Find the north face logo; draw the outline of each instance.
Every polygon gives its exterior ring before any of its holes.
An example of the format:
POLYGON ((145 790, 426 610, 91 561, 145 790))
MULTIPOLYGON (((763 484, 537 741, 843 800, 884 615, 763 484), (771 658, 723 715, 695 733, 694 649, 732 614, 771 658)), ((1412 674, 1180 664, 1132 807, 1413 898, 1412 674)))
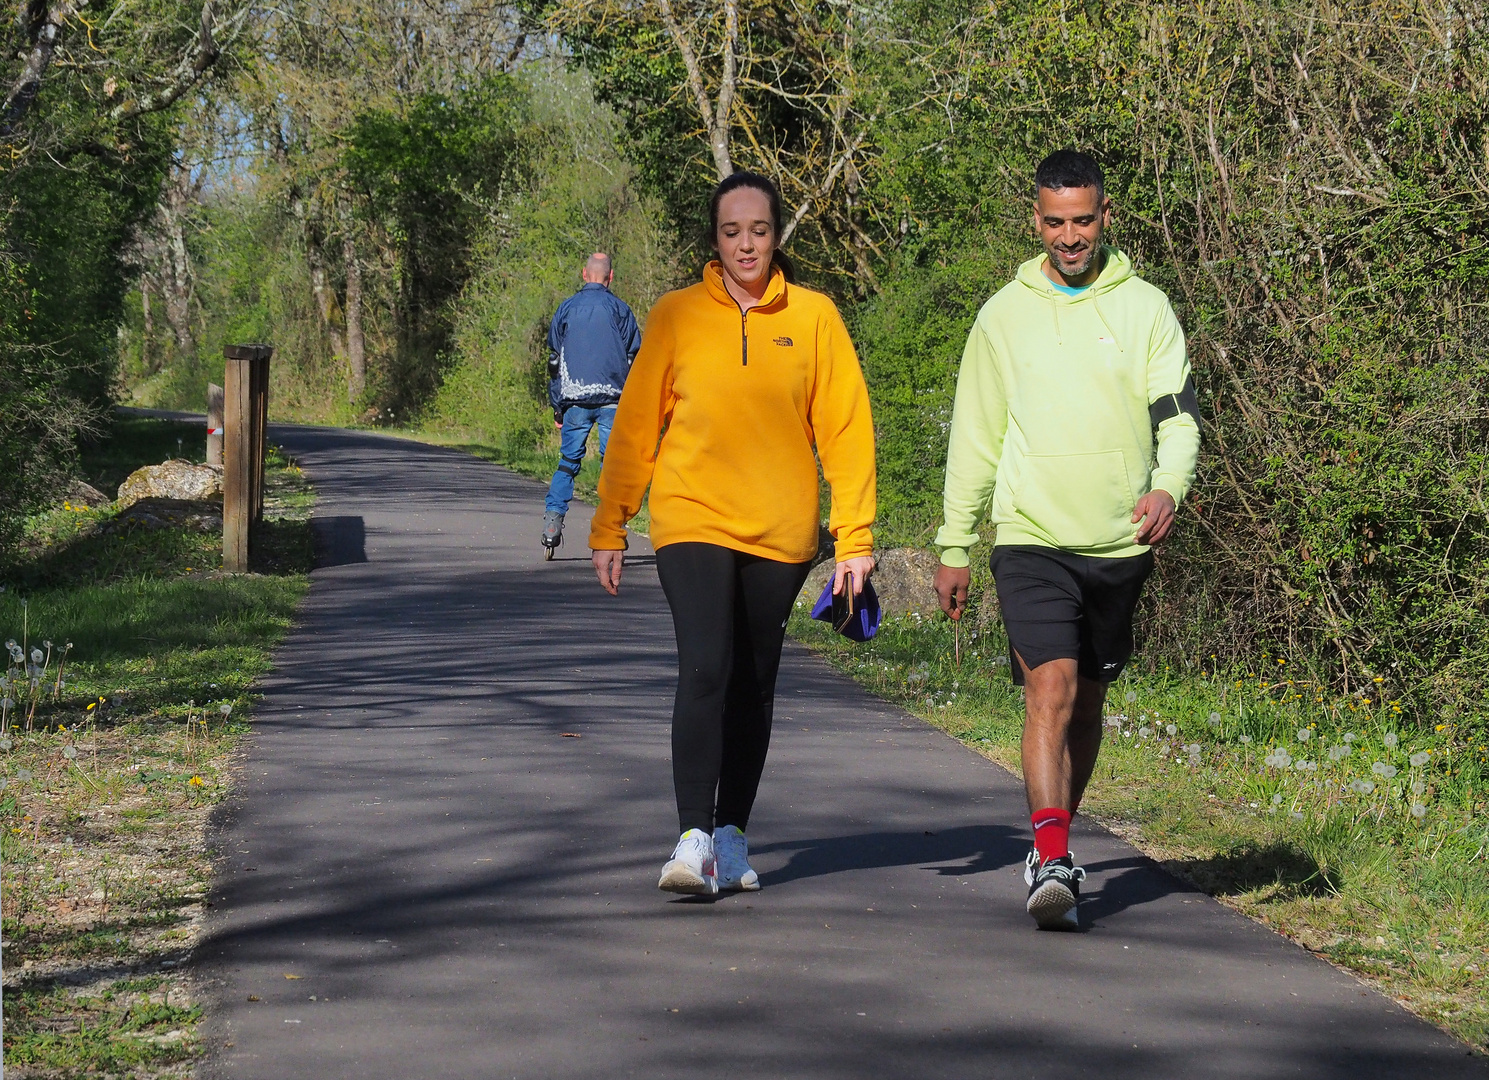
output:
POLYGON ((793 346, 794 344, 793 340, 787 336, 780 336, 773 339, 776 345, 786 347, 793 346))

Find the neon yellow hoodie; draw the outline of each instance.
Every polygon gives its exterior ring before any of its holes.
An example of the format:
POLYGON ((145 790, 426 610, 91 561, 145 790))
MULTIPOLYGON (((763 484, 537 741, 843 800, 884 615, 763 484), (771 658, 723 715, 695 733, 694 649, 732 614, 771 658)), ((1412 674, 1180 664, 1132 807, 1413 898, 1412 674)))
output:
POLYGON ((945 566, 968 566, 968 549, 980 539, 975 529, 989 507, 998 545, 1039 545, 1105 558, 1135 556, 1149 549, 1135 541, 1138 525, 1130 520, 1136 500, 1153 488, 1164 489, 1179 504, 1193 481, 1200 433, 1183 332, 1163 292, 1137 277, 1127 256, 1108 246, 1099 280, 1077 295, 1063 293, 1043 274, 1044 255, 1023 263, 1015 278, 983 305, 969 337, 960 368, 949 443, 942 526, 935 539, 945 566))

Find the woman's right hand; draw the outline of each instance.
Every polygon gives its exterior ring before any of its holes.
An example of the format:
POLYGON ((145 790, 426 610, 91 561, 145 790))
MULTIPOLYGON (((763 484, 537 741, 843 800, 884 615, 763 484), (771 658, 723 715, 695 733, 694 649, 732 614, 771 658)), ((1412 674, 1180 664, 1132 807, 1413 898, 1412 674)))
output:
POLYGON ((600 584, 612 597, 618 594, 624 560, 624 550, 592 550, 592 559, 600 584))

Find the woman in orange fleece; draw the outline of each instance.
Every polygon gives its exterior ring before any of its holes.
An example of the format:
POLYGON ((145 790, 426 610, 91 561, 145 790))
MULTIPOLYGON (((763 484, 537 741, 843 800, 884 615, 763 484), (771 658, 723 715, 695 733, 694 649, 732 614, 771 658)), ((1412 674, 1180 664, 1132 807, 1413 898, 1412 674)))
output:
POLYGON ((830 298, 788 282, 775 254, 781 231, 780 195, 769 178, 746 171, 722 180, 711 197, 711 241, 719 256, 705 268, 702 282, 667 294, 654 306, 617 412, 601 477, 589 546, 601 585, 614 596, 621 582, 627 522, 638 510, 650 484, 651 535, 659 576, 674 617, 680 671, 672 729, 674 775, 681 837, 658 882, 662 890, 690 893, 759 889, 759 878, 748 864, 745 831, 768 750, 775 685, 787 619, 817 551, 819 526, 818 459, 833 494, 829 525, 836 545, 835 591, 859 591, 873 568, 871 524, 876 512, 874 441, 867 389, 845 326, 830 298))

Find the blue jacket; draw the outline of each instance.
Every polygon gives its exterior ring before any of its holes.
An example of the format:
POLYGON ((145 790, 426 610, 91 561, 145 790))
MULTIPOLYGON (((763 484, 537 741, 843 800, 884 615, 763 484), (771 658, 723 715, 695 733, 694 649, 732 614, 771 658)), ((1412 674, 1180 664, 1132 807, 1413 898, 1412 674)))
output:
POLYGON ((557 415, 568 404, 595 407, 618 402, 631 364, 640 348, 641 338, 632 310, 600 283, 585 283, 579 291, 561 303, 552 320, 548 334, 550 403, 557 415))

